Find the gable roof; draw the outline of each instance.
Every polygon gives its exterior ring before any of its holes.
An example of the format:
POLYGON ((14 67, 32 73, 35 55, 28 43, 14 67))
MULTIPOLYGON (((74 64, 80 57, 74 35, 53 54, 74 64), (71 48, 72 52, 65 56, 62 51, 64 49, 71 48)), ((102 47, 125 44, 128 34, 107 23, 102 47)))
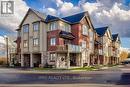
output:
POLYGON ((28 14, 30 11, 34 13, 35 13, 35 15, 39 18, 44 21, 46 19, 44 19, 45 17, 46 16, 42 13, 33 9, 29 8, 27 12, 19 26, 20 27, 26 18, 28 14))
POLYGON ((80 13, 69 16, 62 18, 62 19, 67 21, 73 24, 75 23, 79 23, 84 16, 85 16, 86 12, 81 12, 83 13, 80 13))
POLYGON ((108 26, 106 27, 95 28, 96 33, 101 37, 104 36, 104 35, 108 29, 108 26))
POLYGON ((37 16, 44 20, 46 20, 43 18, 47 17, 43 14, 45 13, 40 12, 30 8, 30 10, 34 12, 37 16))
POLYGON ((116 41, 119 36, 118 34, 112 34, 113 41, 116 41))

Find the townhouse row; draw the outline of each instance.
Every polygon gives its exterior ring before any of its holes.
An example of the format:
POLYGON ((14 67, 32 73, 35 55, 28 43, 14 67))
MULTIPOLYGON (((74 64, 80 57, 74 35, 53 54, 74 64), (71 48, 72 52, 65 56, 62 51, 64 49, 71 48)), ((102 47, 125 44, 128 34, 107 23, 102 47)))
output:
POLYGON ((110 30, 109 27, 94 28, 94 27, 89 16, 88 12, 84 12, 77 14, 76 14, 62 18, 57 17, 50 15, 45 15, 42 13, 32 9, 29 9, 27 13, 19 26, 19 29, 17 29, 18 35, 16 42, 17 44, 17 58, 18 58, 20 62, 22 67, 39 67, 39 66, 43 67, 47 65, 52 65, 57 68, 68 68, 76 66, 77 67, 83 67, 84 65, 88 65, 88 66, 92 65, 103 64, 103 65, 110 64, 115 64, 119 62, 120 42, 121 44, 120 39, 118 34, 114 34, 112 35, 110 30))

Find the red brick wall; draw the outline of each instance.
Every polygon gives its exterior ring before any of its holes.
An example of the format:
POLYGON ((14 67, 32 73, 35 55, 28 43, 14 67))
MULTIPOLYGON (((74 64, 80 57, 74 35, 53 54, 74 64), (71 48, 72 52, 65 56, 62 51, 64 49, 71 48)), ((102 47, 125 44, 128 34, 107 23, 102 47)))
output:
POLYGON ((56 30, 52 31, 49 31, 47 34, 47 41, 48 39, 47 43, 48 47, 47 45, 48 49, 48 51, 55 51, 56 49, 56 45, 62 45, 64 44, 64 40, 63 39, 59 37, 59 34, 61 30, 56 30), (54 37, 55 39, 56 37, 56 44, 55 46, 51 46, 50 43, 50 39, 54 37))
POLYGON ((89 45, 89 37, 85 35, 82 34, 82 24, 74 24, 76 25, 72 25, 72 30, 71 28, 72 33, 75 37, 74 41, 73 39, 73 44, 77 45, 81 45, 82 40, 85 40, 87 43, 87 47, 89 47, 88 43, 89 45))

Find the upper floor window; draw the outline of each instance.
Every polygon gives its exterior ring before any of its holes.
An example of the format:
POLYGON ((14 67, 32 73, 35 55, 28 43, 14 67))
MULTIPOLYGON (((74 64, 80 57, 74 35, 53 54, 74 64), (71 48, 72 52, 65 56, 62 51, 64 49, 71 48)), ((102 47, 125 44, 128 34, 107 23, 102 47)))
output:
POLYGON ((33 41, 33 46, 38 46, 39 44, 39 38, 34 38, 33 41))
POLYGON ((25 40, 23 42, 23 47, 28 47, 28 42, 29 41, 25 40))
POLYGON ((56 37, 55 39, 54 37, 50 39, 50 45, 56 45, 56 37))
POLYGON ((56 22, 51 22, 50 25, 50 30, 56 30, 56 22))
POLYGON ((86 48, 86 41, 83 40, 82 43, 82 48, 86 48))
POLYGON ((71 29, 69 24, 65 24, 65 31, 67 32, 71 32, 71 29))
POLYGON ((69 24, 65 23, 60 23, 60 29, 67 32, 71 32, 71 26, 69 24))
POLYGON ((23 25, 23 31, 24 33, 28 33, 29 31, 29 25, 27 24, 25 25, 23 25))
POLYGON ((92 35, 94 35, 92 31, 90 31, 89 34, 90 38, 90 42, 93 41, 94 36, 92 35))
POLYGON ((83 25, 82 28, 82 34, 84 35, 88 35, 88 27, 85 25, 83 25))
POLYGON ((39 22, 35 22, 34 24, 33 22, 33 29, 34 31, 38 31, 39 29, 39 22))

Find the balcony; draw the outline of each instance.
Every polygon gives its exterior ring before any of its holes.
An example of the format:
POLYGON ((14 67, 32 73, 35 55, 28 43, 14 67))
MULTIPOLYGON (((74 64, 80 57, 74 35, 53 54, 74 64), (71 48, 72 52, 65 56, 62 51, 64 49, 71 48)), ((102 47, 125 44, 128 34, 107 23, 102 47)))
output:
POLYGON ((80 53, 81 51, 81 46, 77 45, 67 44, 69 45, 57 45, 57 51, 60 52, 69 52, 67 51, 74 53, 80 53))

